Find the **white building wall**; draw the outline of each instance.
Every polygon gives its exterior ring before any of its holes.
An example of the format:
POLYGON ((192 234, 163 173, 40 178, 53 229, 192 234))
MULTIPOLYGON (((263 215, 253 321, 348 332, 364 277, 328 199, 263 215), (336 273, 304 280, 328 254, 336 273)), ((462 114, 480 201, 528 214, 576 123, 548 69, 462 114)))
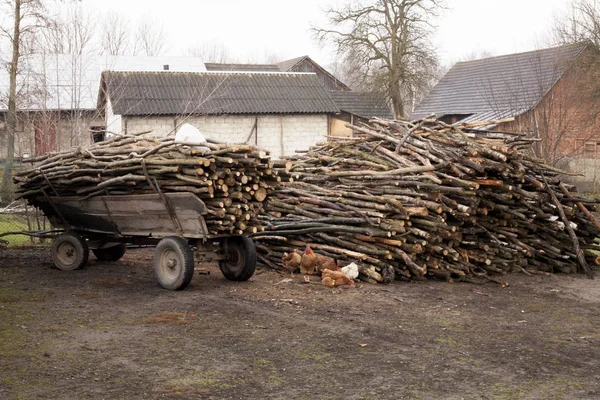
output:
POLYGON ((171 116, 151 117, 124 117, 124 129, 129 134, 151 131, 154 136, 165 136, 174 133, 174 126, 188 123, 198 128, 207 138, 230 143, 249 143, 270 151, 272 156, 276 158, 294 154, 296 150, 305 150, 319 142, 327 141, 328 129, 328 116, 324 114, 294 114, 292 115, 233 115, 211 116, 192 116, 181 118, 171 116), (255 121, 257 121, 257 133, 252 131, 255 121))
POLYGON ((105 114, 106 122, 106 131, 109 136, 112 134, 118 134, 122 133, 122 116, 114 114, 112 104, 110 98, 107 98, 105 114))

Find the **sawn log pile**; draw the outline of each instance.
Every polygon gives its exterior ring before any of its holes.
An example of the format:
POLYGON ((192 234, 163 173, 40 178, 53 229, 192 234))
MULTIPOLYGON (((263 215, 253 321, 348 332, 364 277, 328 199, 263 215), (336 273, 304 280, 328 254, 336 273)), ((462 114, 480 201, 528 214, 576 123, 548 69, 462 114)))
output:
POLYGON ((264 201, 279 179, 273 170, 269 155, 264 151, 249 145, 232 145, 207 142, 200 147, 178 143, 172 138, 154 139, 138 135, 116 137, 87 148, 53 154, 34 160, 37 164, 33 168, 19 172, 14 178, 18 186, 18 195, 33 204, 38 196, 79 196, 83 198, 100 195, 143 194, 161 192, 193 192, 206 203, 209 214, 205 217, 210 234, 228 234, 255 233, 262 229, 257 216, 262 210, 264 201))
POLYGON ((290 160, 294 163, 278 170, 280 176, 294 180, 282 185, 270 197, 261 219, 266 230, 253 236, 259 247, 259 260, 273 268, 282 268, 281 257, 296 248, 300 253, 308 243, 315 252, 336 258, 340 263, 355 261, 360 263, 361 280, 387 282, 393 279, 421 279, 427 277, 471 281, 515 271, 528 273, 545 272, 583 272, 593 276, 589 263, 595 263, 600 229, 592 214, 595 202, 572 194, 572 187, 561 182, 559 171, 532 156, 532 140, 520 135, 510 135, 504 140, 476 139, 474 133, 475 125, 458 127, 432 120, 424 120, 410 122, 374 120, 367 126, 352 126, 355 138, 328 142, 290 160))

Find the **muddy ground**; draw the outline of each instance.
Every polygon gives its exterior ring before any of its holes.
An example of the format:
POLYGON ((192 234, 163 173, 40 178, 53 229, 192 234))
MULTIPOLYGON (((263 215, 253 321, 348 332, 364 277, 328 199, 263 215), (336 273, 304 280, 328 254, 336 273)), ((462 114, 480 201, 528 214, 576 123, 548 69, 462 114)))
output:
POLYGON ((358 284, 356 288, 330 289, 317 283, 303 284, 271 271, 259 271, 248 283, 227 282, 216 267, 208 267, 209 275, 196 275, 186 291, 170 292, 157 286, 151 269, 151 249, 130 250, 117 264, 91 260, 86 269, 67 273, 52 268, 48 249, 6 250, 0 255, 0 399, 152 399, 156 398, 269 399, 600 399, 600 280, 591 281, 581 276, 509 276, 507 289, 492 283, 481 285, 429 281, 388 285, 358 284))

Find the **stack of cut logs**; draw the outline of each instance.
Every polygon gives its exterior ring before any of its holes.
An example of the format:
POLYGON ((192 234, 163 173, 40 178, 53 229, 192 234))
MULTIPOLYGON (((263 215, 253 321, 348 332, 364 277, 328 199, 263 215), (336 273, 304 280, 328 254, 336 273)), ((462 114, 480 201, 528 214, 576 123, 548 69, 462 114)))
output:
POLYGON ((53 154, 33 160, 37 163, 34 168, 22 171, 15 175, 19 196, 34 204, 38 196, 80 196, 84 198, 100 195, 143 194, 161 192, 192 192, 205 202, 209 213, 205 218, 211 234, 229 233, 236 234, 258 232, 261 228, 257 216, 262 210, 264 201, 279 179, 274 171, 268 153, 251 145, 228 145, 209 142, 198 147, 175 142, 173 138, 158 139, 146 138, 142 134, 116 137, 83 149, 53 154))
POLYGON ((354 137, 323 144, 291 159, 293 163, 278 171, 280 176, 294 178, 293 182, 283 184, 269 199, 261 221, 266 229, 253 236, 259 247, 259 260, 273 268, 282 267, 281 256, 295 249, 301 252, 308 243, 315 252, 336 258, 339 263, 360 262, 360 279, 387 283, 394 279, 418 279, 426 277, 471 281, 516 271, 532 274, 541 272, 583 272, 593 275, 589 263, 595 263, 600 226, 591 213, 596 202, 572 194, 574 188, 559 181, 559 171, 533 156, 531 150, 534 140, 518 134, 508 135, 501 140, 484 139, 474 125, 452 126, 430 119, 409 122, 374 120, 365 126, 352 126, 354 137))

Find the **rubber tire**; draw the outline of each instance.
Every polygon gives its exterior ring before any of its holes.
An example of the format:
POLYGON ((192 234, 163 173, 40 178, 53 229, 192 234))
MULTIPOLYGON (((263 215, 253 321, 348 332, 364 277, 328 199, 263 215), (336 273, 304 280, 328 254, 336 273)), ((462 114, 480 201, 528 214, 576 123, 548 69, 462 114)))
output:
POLYGON ((180 290, 185 288, 190 282, 194 273, 194 258, 193 253, 187 241, 180 237, 171 236, 163 239, 159 242, 155 249, 154 256, 154 270, 158 283, 164 288, 170 290, 180 290), (172 268, 166 264, 172 260, 175 264, 172 268))
POLYGON ((51 250, 53 262, 55 267, 63 271, 71 271, 81 269, 87 264, 89 257, 89 249, 86 241, 78 235, 73 233, 65 233, 55 238, 52 244, 51 250))
POLYGON ((228 253, 224 254, 226 258, 218 263, 223 274, 228 280, 235 281, 246 281, 252 277, 256 268, 257 256, 256 247, 253 241, 245 236, 237 236, 226 239, 227 243, 228 253))
POLYGON ((92 252, 98 260, 111 262, 118 261, 126 253, 127 247, 125 243, 121 243, 110 247, 104 248, 92 249, 92 252))

